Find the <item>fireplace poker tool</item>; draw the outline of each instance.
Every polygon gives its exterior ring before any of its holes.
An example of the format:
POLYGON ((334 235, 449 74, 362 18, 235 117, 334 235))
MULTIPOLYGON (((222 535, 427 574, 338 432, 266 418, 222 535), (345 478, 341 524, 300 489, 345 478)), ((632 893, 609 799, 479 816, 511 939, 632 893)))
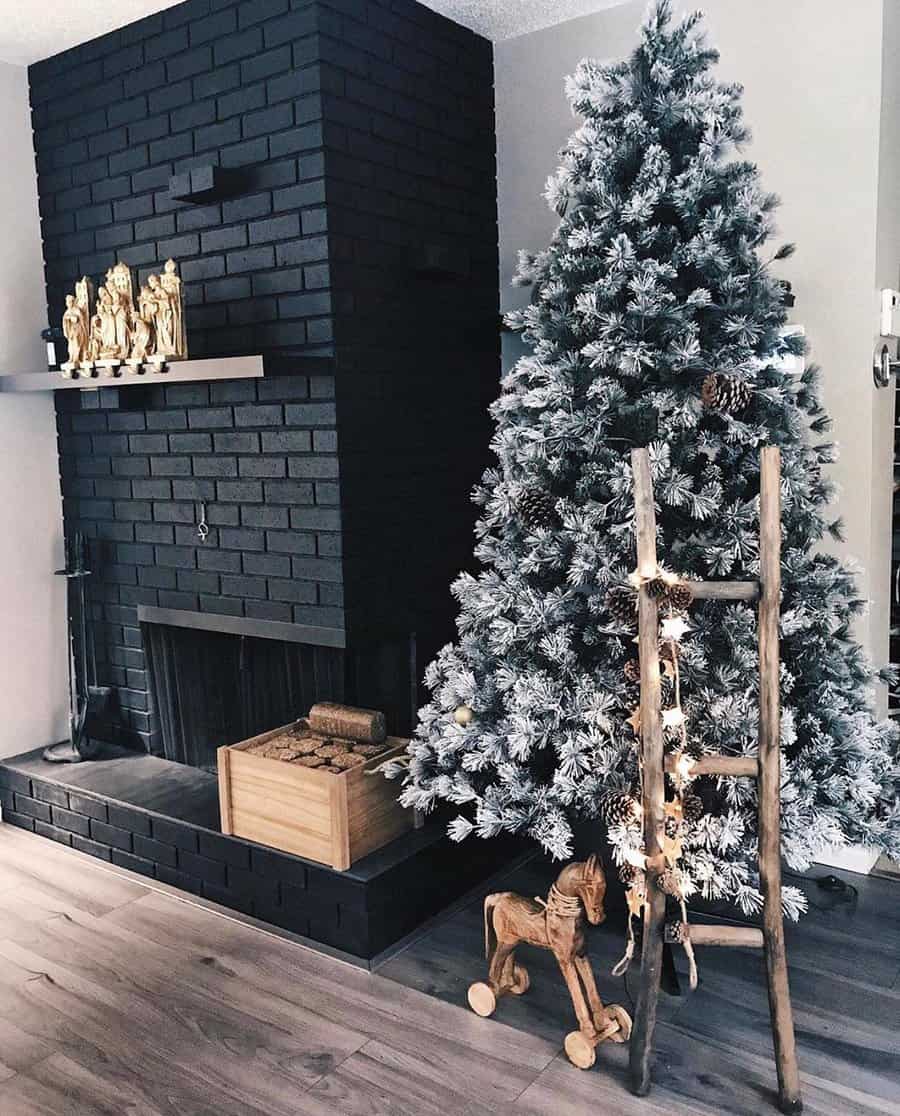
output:
POLYGON ((101 718, 107 713, 112 700, 112 687, 99 684, 97 668, 95 639, 93 619, 92 616, 86 627, 86 634, 90 665, 90 676, 87 687, 87 705, 86 724, 90 724, 94 720, 101 718))
POLYGON ((67 563, 65 568, 54 573, 67 579, 67 645, 69 661, 69 705, 70 737, 44 749, 42 758, 51 763, 74 763, 95 757, 97 749, 87 736, 85 731, 89 716, 102 714, 107 707, 111 696, 111 688, 97 685, 96 657, 92 626, 88 627, 85 580, 91 573, 87 566, 86 542, 82 532, 76 532, 72 547, 72 561, 67 563))

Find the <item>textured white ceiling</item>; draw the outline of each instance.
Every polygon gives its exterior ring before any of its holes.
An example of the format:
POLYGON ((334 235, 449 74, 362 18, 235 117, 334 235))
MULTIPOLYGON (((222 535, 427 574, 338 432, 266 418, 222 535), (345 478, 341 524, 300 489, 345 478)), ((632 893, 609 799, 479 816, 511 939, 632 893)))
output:
POLYGON ((422 0, 425 5, 492 40, 507 39, 623 3, 626 0, 422 0))
MULTIPOLYGON (((177 0, 0 0, 0 61, 23 65, 45 58, 152 13, 173 6, 177 0)), ((620 3, 624 0, 422 0, 425 4, 492 40, 506 39, 620 3)))

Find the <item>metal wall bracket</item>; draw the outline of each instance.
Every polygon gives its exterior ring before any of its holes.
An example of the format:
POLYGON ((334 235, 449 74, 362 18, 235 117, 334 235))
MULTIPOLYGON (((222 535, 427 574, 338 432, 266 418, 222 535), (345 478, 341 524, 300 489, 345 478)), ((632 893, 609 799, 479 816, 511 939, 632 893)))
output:
POLYGON ((900 360, 893 359, 889 346, 885 342, 881 347, 880 352, 876 351, 873 367, 873 379, 876 387, 882 388, 889 386, 891 374, 900 370, 900 360))

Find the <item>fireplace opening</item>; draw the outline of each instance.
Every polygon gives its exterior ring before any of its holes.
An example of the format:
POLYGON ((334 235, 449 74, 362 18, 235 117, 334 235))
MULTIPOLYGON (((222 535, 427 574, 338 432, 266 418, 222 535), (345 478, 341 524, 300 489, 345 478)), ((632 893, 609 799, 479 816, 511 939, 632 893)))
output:
POLYGON ((152 736, 151 753, 215 773, 217 749, 291 722, 304 715, 318 701, 344 702, 384 711, 391 733, 408 734, 415 699, 410 677, 412 638, 383 643, 376 647, 351 652, 344 648, 195 627, 142 621, 141 627, 150 683, 151 706, 157 729, 152 736))

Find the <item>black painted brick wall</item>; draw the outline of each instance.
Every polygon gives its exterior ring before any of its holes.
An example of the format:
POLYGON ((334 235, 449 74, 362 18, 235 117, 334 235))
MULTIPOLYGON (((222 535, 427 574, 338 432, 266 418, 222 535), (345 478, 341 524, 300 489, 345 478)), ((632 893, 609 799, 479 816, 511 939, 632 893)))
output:
POLYGON ((499 365, 497 223, 492 49, 489 43, 413 2, 384 4, 371 0, 323 0, 330 13, 320 26, 322 104, 326 138, 332 291, 336 309, 335 334, 340 372, 336 385, 341 438, 341 471, 346 613, 350 633, 394 628, 418 631, 420 666, 452 632, 453 605, 448 587, 460 569, 472 566, 473 510, 468 496, 489 458, 488 405, 496 394, 499 365), (398 570, 402 570, 404 592, 397 593, 398 570), (435 258, 442 267, 425 268, 435 258))
POLYGON ((153 726, 136 610, 143 603, 344 629, 350 646, 418 634, 419 664, 449 635, 455 611, 448 583, 472 558, 470 489, 488 457, 487 404, 495 394, 499 359, 492 59, 490 43, 410 0, 190 0, 29 68, 50 319, 59 320, 65 294, 83 272, 98 279, 116 259, 131 263, 141 278, 173 254, 183 267, 191 355, 265 354, 266 381, 57 394, 65 525, 96 540, 92 606, 99 624, 99 679, 117 689, 121 743, 151 744, 153 726), (169 199, 168 176, 212 163, 237 176, 229 196, 197 205, 169 199), (212 530, 205 546, 196 537, 197 503, 204 500, 212 530), (444 273, 422 270, 422 259, 436 257, 452 262, 444 273))
POLYGON ((343 607, 338 466, 334 426, 334 378, 331 373, 252 380, 59 393, 57 419, 64 515, 67 531, 81 530, 88 536, 94 577, 87 582, 96 636, 99 682, 116 688, 118 701, 111 732, 101 727, 98 734, 155 750, 145 659, 137 617, 139 604, 342 629, 343 607), (200 505, 205 505, 210 531, 204 544, 198 539, 200 505))
POLYGON ((329 269, 316 4, 302 4, 290 12, 287 0, 243 0, 239 3, 190 0, 32 66, 29 71, 49 312, 54 323, 60 319, 65 295, 82 274, 99 277, 118 259, 135 267, 141 279, 173 255, 180 263, 185 284, 189 346, 193 357, 290 350, 331 354, 333 329, 329 269), (169 177, 210 163, 238 174, 238 185, 231 196, 199 205, 170 200, 169 177))

